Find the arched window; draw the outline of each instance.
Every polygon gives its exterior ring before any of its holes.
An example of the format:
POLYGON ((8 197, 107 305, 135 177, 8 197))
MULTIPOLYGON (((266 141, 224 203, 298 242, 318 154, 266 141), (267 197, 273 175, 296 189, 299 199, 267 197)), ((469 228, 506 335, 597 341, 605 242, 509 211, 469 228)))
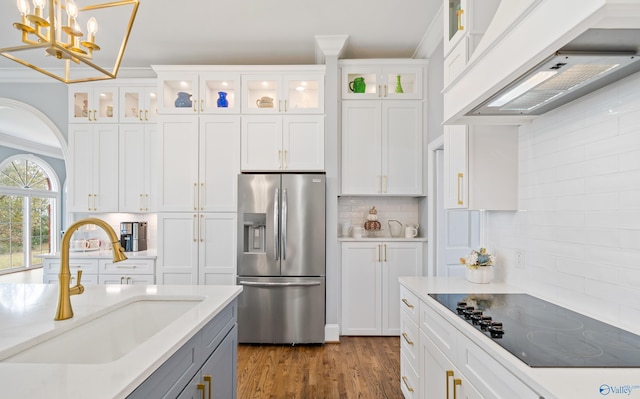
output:
POLYGON ((42 265, 43 259, 35 255, 48 253, 56 248, 58 225, 56 218, 56 211, 59 200, 59 185, 57 177, 52 168, 44 161, 32 155, 17 155, 8 158, 0 163, 0 273, 42 265))

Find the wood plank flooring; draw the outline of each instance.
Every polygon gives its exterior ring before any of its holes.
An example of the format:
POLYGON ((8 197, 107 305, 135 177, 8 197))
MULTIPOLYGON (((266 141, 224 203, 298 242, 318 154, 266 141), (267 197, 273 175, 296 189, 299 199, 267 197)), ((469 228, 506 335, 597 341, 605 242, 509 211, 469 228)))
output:
POLYGON ((341 337, 340 344, 290 346, 286 345, 239 345, 238 354, 237 394, 238 399, 344 399, 356 398, 371 399, 403 399, 400 387, 400 342, 398 337, 341 337))

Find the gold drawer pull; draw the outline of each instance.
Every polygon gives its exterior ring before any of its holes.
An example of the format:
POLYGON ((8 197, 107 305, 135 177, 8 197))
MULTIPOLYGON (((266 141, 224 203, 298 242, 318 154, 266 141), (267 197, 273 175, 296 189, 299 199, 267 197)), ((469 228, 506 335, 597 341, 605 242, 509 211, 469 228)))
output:
POLYGON ((403 382, 407 388, 408 391, 410 392, 414 392, 414 389, 410 386, 408 382, 408 378, 405 376, 402 377, 403 382))
POLYGON ((407 334, 408 333, 402 333, 402 335, 405 340, 408 344, 413 346, 414 344, 414 342, 410 340, 407 334))
POLYGON ((456 387, 461 385, 462 383, 461 379, 457 378, 455 378, 454 381, 453 395, 453 399, 457 399, 457 391, 456 387))
POLYGON ((449 394, 449 378, 454 376, 454 374, 453 370, 446 370, 446 397, 447 399, 450 397, 449 394))
POLYGON ((408 308, 412 309, 415 307, 411 304, 410 304, 406 298, 403 298, 402 301, 408 308))

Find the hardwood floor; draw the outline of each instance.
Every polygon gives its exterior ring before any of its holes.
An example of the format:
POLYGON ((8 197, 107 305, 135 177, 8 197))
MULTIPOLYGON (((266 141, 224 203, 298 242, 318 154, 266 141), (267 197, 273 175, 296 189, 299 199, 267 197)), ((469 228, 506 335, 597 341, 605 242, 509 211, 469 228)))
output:
POLYGON ((271 345, 238 345, 238 399, 331 399, 336 398, 391 399, 399 399, 403 398, 400 388, 400 342, 398 337, 341 337, 341 343, 335 344, 293 346, 271 345))

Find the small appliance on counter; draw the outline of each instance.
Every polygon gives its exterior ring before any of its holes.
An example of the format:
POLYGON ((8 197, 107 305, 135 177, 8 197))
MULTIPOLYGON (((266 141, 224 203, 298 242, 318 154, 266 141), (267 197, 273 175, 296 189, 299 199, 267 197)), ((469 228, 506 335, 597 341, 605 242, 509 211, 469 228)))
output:
POLYGON ((120 222, 120 244, 125 252, 134 252, 147 250, 147 222, 120 222))

